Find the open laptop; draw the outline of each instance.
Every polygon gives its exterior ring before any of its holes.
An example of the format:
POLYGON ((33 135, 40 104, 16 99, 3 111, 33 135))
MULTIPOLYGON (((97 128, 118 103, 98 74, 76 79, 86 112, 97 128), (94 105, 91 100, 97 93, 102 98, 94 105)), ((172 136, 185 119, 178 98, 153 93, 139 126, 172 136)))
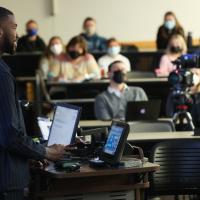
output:
POLYGON ((43 136, 43 140, 48 138, 47 146, 54 145, 52 144, 57 144, 68 145, 74 143, 79 122, 80 118, 81 110, 81 108, 73 105, 67 104, 57 104, 55 108, 54 115, 52 123, 50 121, 42 119, 39 119, 38 123, 39 123, 40 128, 44 130, 41 130, 43 136), (48 133, 49 125, 50 126, 49 135, 48 133))
POLYGON ((159 116, 160 112, 161 101, 160 99, 156 99, 156 100, 143 101, 133 102, 129 102, 127 103, 126 114, 126 121, 132 121, 149 120, 157 120, 159 116))

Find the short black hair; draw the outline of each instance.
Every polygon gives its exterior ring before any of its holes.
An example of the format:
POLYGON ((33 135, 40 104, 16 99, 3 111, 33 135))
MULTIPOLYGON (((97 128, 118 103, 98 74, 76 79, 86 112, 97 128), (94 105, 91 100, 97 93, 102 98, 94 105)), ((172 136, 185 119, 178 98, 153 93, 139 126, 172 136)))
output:
POLYGON ((111 44, 110 43, 114 42, 118 42, 116 38, 112 37, 112 38, 107 39, 106 43, 107 47, 111 44))
POLYGON ((87 19, 86 17, 83 23, 83 28, 84 28, 87 22, 90 21, 94 21, 96 24, 96 20, 95 19, 91 17, 87 17, 87 19))
POLYGON ((123 63, 122 61, 118 60, 115 61, 111 63, 110 64, 108 67, 108 71, 110 72, 112 67, 114 64, 123 63))
POLYGON ((0 7, 0 23, 2 21, 10 15, 14 15, 13 12, 12 12, 9 10, 3 7, 0 7))
POLYGON ((35 20, 31 19, 26 22, 26 26, 27 26, 32 23, 37 24, 37 22, 35 20))

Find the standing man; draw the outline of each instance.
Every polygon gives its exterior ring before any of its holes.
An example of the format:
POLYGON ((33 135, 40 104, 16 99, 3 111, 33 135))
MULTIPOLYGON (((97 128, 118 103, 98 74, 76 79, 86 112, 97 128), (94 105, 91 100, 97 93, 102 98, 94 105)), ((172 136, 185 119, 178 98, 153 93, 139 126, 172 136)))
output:
POLYGON ((29 20, 26 24, 26 32, 28 33, 20 38, 19 39, 17 47, 17 52, 44 52, 46 48, 45 42, 43 40, 38 34, 38 26, 37 22, 33 20, 29 20))
MULTIPOLYGON (((0 57, 0 200, 24 200, 24 189, 28 187, 29 181, 29 172, 28 159, 32 159, 39 160, 46 158, 51 160, 55 160, 59 159, 63 156, 65 147, 62 145, 55 145, 46 148, 40 144, 36 143, 29 137, 26 134, 21 108, 19 104, 18 98, 16 94, 16 87, 14 78, 11 73, 9 68, 0 57)), ((16 49, 17 39, 17 35, 16 30, 17 26, 14 15, 11 11, 7 10, 6 8, 0 7, 0 55, 6 53, 13 54, 16 49)))
POLYGON ((106 40, 105 38, 98 35, 96 31, 96 23, 95 19, 89 17, 84 20, 83 25, 84 33, 81 34, 81 35, 87 42, 88 51, 91 53, 95 52, 99 52, 107 50, 106 49, 106 40))

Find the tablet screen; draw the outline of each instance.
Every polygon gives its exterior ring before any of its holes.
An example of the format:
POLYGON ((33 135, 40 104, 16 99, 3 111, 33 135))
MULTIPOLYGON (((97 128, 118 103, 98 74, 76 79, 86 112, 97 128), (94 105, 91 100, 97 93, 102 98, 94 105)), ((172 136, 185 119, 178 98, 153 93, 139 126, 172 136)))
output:
POLYGON ((49 119, 45 118, 38 117, 38 123, 42 136, 44 140, 48 140, 49 136, 50 128, 52 124, 52 123, 49 119))
POLYGON ((111 128, 107 141, 104 147, 104 152, 111 155, 114 155, 119 144, 120 139, 123 132, 124 128, 119 126, 113 125, 111 128))
POLYGON ((48 141, 48 147, 49 145, 58 144, 69 145, 71 142, 73 137, 75 137, 76 130, 78 123, 77 125, 77 121, 79 114, 79 110, 68 107, 62 106, 57 106, 55 111, 54 118, 52 124, 48 141))

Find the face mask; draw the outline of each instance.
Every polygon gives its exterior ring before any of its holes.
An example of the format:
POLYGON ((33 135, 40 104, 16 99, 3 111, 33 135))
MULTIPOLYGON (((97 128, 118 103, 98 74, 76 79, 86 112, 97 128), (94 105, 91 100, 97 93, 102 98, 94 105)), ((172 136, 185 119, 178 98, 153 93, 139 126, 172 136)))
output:
POLYGON ((175 26, 176 25, 174 20, 167 20, 164 24, 164 25, 168 30, 172 30, 175 26))
POLYGON ((200 77, 198 75, 194 74, 193 75, 193 83, 195 86, 199 84, 200 82, 200 77))
POLYGON ((176 46, 171 46, 170 48, 170 52, 174 53, 178 53, 182 51, 182 49, 180 47, 176 46))
POLYGON ((90 36, 95 34, 96 30, 95 26, 90 26, 92 27, 89 27, 85 29, 86 33, 86 34, 90 36))
POLYGON ((115 71, 113 74, 112 80, 117 83, 120 84, 124 82, 125 78, 125 75, 122 71, 118 70, 120 71, 115 71))
POLYGON ((75 59, 81 56, 82 54, 77 51, 68 51, 69 56, 73 59, 75 59))
POLYGON ((62 45, 60 44, 55 44, 51 46, 50 49, 53 54, 58 55, 62 53, 63 49, 62 45))
POLYGON ((108 48, 108 54, 113 57, 118 55, 119 54, 121 49, 120 46, 116 46, 108 48))
POLYGON ((28 29, 27 32, 28 36, 33 36, 37 35, 38 30, 36 29, 28 29))

